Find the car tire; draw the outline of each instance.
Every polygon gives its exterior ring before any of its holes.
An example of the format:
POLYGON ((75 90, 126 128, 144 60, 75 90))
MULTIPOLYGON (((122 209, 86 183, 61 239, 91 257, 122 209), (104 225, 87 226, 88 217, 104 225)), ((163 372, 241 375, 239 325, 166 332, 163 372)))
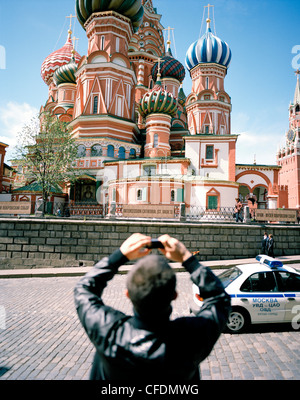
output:
POLYGON ((231 333, 240 333, 245 330, 245 328, 249 325, 250 319, 248 314, 247 311, 241 308, 233 308, 231 312, 230 313, 227 323, 227 330, 231 333))

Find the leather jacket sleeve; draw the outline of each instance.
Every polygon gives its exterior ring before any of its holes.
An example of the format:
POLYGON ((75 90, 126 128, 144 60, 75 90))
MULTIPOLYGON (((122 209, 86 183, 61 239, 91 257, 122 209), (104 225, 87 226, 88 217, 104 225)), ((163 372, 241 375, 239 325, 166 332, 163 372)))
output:
POLYGON ((119 267, 125 264, 128 260, 119 249, 109 257, 105 257, 94 266, 76 285, 74 291, 75 306, 80 320, 86 332, 93 343, 97 346, 101 346, 101 340, 116 321, 125 316, 123 313, 105 305, 102 300, 102 294, 107 284, 117 272, 119 267))
POLYGON ((193 256, 182 264, 191 275, 191 281, 199 287, 200 295, 203 299, 203 304, 196 316, 186 319, 187 328, 193 326, 190 330, 190 339, 193 344, 193 349, 195 360, 200 361, 204 360, 209 354, 220 335, 224 330, 231 308, 231 302, 230 297, 225 291, 222 283, 216 275, 212 272, 210 268, 203 265, 193 256))

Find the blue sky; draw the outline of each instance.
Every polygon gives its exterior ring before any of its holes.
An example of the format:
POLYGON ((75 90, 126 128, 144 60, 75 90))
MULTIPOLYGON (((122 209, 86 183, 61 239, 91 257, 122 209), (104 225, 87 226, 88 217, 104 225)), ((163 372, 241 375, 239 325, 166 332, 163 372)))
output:
MULTIPOLYGON (((232 61, 225 82, 225 89, 232 98, 232 133, 240 134, 237 146, 237 163, 252 163, 256 154, 257 164, 275 164, 277 147, 284 144, 284 135, 288 128, 288 104, 293 100, 296 83, 295 68, 300 67, 300 37, 299 30, 300 0, 211 0, 214 10, 216 34, 228 43, 233 53, 232 61), (297 53, 291 53, 294 47, 297 53)), ((53 51, 62 47, 66 41, 69 22, 66 16, 75 13, 75 0, 20 0, 8 1, 0 0, 0 140, 10 145, 8 160, 17 136, 25 122, 38 112, 40 106, 46 102, 48 90, 40 75, 40 71, 43 60, 53 51), (5 49, 5 61, 2 60, 5 49)), ((161 15, 164 28, 173 27, 175 40, 172 44, 173 55, 184 64, 185 56, 190 44, 199 38, 204 7, 209 1, 194 0, 152 0, 161 15)), ((73 25, 74 34, 78 38, 77 51, 83 56, 87 51, 87 39, 84 31, 77 21, 73 25)), ((183 85, 187 96, 191 90, 191 80, 188 71, 183 85)), ((206 27, 204 22, 201 34, 206 27)))

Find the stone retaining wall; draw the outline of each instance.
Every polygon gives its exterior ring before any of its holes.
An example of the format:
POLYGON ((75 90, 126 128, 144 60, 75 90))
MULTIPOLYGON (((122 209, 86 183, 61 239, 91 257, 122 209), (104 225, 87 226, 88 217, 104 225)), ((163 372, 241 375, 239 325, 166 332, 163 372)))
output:
POLYGON ((0 218, 0 269, 5 269, 61 267, 92 265, 104 256, 108 255, 120 246, 123 241, 134 232, 140 232, 151 236, 155 238, 166 233, 179 239, 192 251, 200 251, 200 259, 204 261, 226 259, 251 258, 259 254, 261 240, 265 231, 274 235, 275 243, 275 256, 294 255, 300 254, 300 225, 277 225, 211 224, 157 222, 136 222, 101 220, 103 221, 92 221, 52 219, 12 219, 0 218))

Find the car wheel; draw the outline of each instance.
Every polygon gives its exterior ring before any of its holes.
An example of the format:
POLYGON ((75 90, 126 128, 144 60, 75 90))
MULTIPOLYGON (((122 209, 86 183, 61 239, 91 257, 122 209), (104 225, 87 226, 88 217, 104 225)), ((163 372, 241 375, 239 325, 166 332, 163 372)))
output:
POLYGON ((227 322, 227 326, 228 330, 232 333, 239 333, 243 331, 244 330, 248 323, 248 317, 245 311, 244 311, 240 309, 233 309, 230 314, 227 322))

